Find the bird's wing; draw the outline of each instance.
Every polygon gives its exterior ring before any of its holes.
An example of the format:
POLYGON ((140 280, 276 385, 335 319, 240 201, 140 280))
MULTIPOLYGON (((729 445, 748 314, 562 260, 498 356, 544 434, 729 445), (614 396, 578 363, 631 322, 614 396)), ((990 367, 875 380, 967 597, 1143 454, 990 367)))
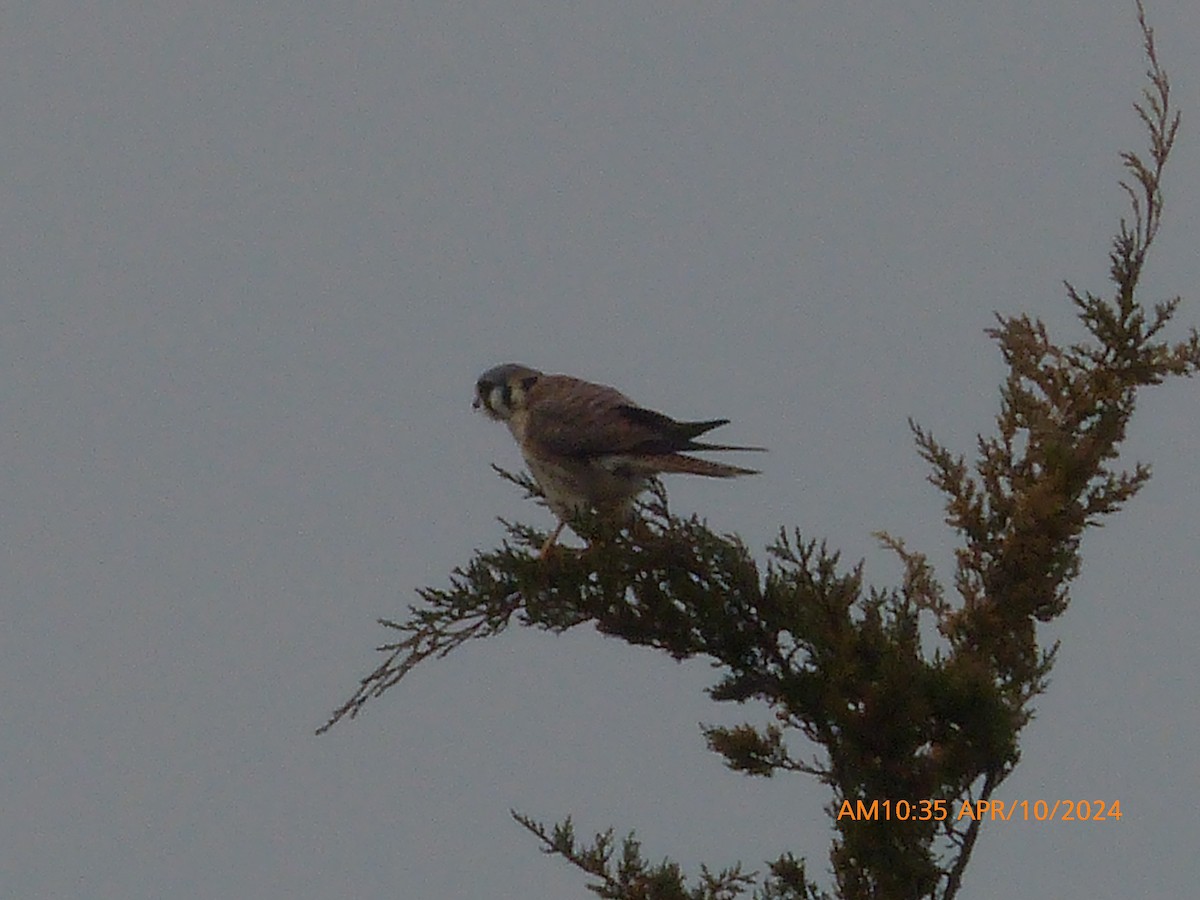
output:
POLYGON ((538 451, 554 455, 585 459, 611 455, 642 454, 658 455, 688 450, 726 448, 696 443, 693 439, 698 435, 727 422, 723 419, 692 423, 681 423, 655 411, 639 407, 615 389, 563 376, 540 378, 529 398, 526 439, 538 451))

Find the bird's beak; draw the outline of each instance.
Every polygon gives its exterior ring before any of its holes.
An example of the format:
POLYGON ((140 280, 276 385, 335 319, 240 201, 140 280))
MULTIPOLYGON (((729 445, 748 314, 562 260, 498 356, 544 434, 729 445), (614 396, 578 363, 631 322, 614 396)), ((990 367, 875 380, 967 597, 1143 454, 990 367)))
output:
POLYGON ((476 395, 472 404, 472 409, 479 409, 482 403, 481 398, 477 395, 476 395))

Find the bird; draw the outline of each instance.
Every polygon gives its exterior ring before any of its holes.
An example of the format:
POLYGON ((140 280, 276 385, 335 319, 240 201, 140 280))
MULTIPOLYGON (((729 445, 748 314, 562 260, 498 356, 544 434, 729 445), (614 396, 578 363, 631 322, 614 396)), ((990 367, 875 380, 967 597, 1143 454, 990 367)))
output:
POLYGON ((561 374, 547 374, 519 363, 506 363, 485 371, 476 382, 473 406, 489 418, 506 424, 558 523, 541 548, 541 556, 546 556, 567 524, 584 509, 594 509, 606 521, 622 524, 633 519, 633 501, 658 474, 681 473, 723 478, 759 474, 757 470, 710 461, 687 455, 685 451, 761 451, 765 448, 712 444, 696 440, 699 436, 728 423, 729 419, 683 422, 641 406, 612 387, 561 374))

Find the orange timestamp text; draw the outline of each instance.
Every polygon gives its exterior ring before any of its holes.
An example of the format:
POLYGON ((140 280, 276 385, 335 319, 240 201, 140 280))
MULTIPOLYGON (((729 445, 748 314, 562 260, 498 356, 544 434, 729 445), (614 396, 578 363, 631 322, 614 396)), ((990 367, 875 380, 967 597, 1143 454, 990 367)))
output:
POLYGON ((949 801, 943 799, 901 800, 846 800, 842 802, 837 815, 838 821, 846 818, 857 821, 945 821, 952 818, 956 821, 966 820, 1015 821, 1079 821, 1084 822, 1119 821, 1122 817, 1120 800, 1022 800, 1011 802, 996 800, 960 801, 956 814, 949 801))

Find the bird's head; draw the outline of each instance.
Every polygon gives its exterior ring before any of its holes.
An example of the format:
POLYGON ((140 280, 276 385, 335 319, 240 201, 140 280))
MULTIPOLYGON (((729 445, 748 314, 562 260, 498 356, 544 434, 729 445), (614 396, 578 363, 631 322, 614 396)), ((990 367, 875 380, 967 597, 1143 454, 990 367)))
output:
POLYGON ((541 376, 541 372, 519 364, 511 363, 497 366, 482 374, 476 382, 474 408, 481 409, 489 418, 499 421, 507 421, 515 413, 525 408, 526 394, 541 376))

